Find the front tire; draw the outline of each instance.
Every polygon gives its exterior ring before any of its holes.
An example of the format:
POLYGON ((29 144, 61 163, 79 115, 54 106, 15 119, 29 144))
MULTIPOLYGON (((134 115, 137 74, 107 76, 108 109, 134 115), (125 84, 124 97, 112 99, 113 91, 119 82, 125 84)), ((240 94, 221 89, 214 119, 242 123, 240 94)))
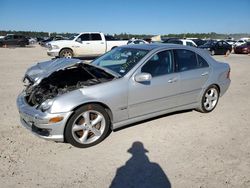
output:
POLYGON ((26 45, 24 42, 20 42, 19 45, 21 47, 25 47, 26 45))
POLYGON ((197 110, 203 113, 208 113, 213 111, 217 105, 219 100, 219 90, 217 86, 213 85, 209 87, 208 87, 204 93, 201 100, 200 108, 197 110))
POLYGON ((72 58, 73 56, 73 51, 70 49, 64 49, 60 51, 59 56, 61 58, 72 58))
POLYGON ((85 148, 93 146, 101 142, 108 134, 110 130, 110 119, 107 112, 106 111, 102 106, 95 104, 89 104, 83 106, 76 110, 74 114, 71 116, 66 126, 65 131, 65 137, 66 141, 73 145, 73 146, 81 148, 85 148))

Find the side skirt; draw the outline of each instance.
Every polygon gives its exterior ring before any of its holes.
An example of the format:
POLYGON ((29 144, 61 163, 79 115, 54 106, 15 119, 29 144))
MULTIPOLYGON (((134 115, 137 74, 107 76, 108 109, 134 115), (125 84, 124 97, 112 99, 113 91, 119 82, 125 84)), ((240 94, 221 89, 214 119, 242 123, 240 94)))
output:
POLYGON ((178 111, 186 110, 190 109, 194 109, 198 107, 200 105, 197 103, 190 103, 192 104, 183 105, 185 106, 180 106, 169 109, 156 112, 144 115, 129 119, 119 122, 113 123, 112 130, 114 130, 123 127, 127 125, 141 121, 155 117, 166 114, 178 111))

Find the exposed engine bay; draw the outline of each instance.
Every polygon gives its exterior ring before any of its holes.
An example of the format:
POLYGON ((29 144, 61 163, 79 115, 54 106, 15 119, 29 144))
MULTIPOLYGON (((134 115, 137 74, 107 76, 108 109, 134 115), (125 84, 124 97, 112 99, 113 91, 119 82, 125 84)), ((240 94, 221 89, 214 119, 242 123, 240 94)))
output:
POLYGON ((25 93, 26 91, 26 100, 30 106, 38 106, 42 103, 48 99, 51 99, 63 94, 77 89, 86 87, 113 80, 115 77, 101 69, 90 65, 81 63, 82 64, 77 64, 73 66, 53 72, 52 74, 47 77, 42 79, 39 84, 35 85, 27 75, 26 75, 24 80, 27 81, 28 79, 28 84, 26 84, 25 93))

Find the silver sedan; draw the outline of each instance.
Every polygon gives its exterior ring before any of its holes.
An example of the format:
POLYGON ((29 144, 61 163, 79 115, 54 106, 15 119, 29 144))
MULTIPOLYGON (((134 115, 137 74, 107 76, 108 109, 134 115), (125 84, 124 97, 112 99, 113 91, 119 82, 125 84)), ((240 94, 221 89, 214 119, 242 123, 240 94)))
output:
POLYGON ((25 89, 17 98, 17 104, 20 114, 21 123, 34 134, 45 139, 57 141, 61 142, 66 141, 77 147, 90 147, 100 142, 113 130, 130 124, 136 122, 171 112, 189 109, 195 109, 201 112, 205 113, 213 111, 217 104, 219 99, 226 91, 230 84, 230 68, 228 64, 216 61, 204 50, 186 46, 161 44, 145 44, 141 45, 131 45, 118 47, 100 57, 89 64, 77 59, 60 59, 39 63, 28 69, 24 77, 25 89))

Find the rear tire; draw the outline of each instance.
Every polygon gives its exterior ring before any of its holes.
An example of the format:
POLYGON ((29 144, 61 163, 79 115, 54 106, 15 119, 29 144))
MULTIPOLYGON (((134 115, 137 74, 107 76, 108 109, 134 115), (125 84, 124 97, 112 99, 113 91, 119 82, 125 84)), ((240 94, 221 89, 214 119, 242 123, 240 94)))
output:
POLYGON ((110 131, 110 119, 108 114, 105 109, 101 106, 96 104, 89 104, 81 107, 75 111, 75 112, 70 118, 66 126, 65 131, 65 141, 76 147, 83 148, 85 148, 93 146, 99 143, 105 139, 108 135, 110 131))
POLYGON ((204 93, 201 100, 200 108, 196 109, 199 111, 203 113, 208 113, 213 111, 217 105, 219 100, 219 90, 217 86, 213 85, 212 85, 208 87, 204 93))
POLYGON ((24 42, 20 42, 19 45, 21 47, 25 47, 26 45, 24 42))
POLYGON ((60 51, 59 56, 61 58, 72 58, 73 56, 73 51, 70 49, 64 49, 60 51))

